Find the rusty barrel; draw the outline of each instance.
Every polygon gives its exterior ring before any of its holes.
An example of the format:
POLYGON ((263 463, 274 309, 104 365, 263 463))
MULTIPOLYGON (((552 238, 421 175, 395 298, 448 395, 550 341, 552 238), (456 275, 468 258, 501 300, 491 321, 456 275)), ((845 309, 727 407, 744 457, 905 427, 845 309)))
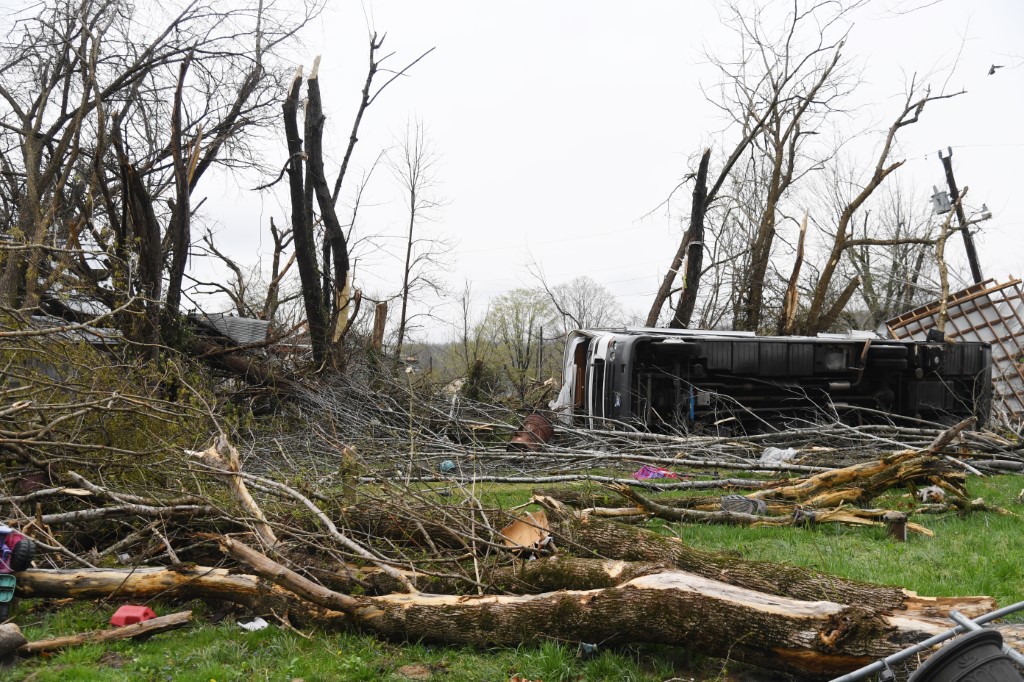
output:
POLYGON ((525 418, 522 427, 513 436, 509 445, 510 450, 536 451, 541 449, 542 445, 548 443, 553 435, 554 429, 550 421, 542 415, 537 413, 532 413, 525 418))

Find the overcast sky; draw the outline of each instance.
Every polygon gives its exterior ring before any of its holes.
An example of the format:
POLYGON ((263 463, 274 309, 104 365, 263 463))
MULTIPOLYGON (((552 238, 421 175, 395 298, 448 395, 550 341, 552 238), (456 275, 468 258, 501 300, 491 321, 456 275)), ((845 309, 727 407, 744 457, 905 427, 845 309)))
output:
MULTIPOLYGON (((585 273, 614 290, 626 308, 644 313, 680 239, 680 214, 654 210, 685 174, 703 146, 735 138, 701 92, 718 78, 704 56, 706 48, 727 53, 736 47, 736 36, 720 21, 720 8, 714 0, 624 2, 591 0, 511 3, 339 0, 306 30, 294 59, 308 67, 319 53, 329 139, 337 160, 350 127, 365 72, 368 28, 387 33, 386 48, 397 52, 388 63, 398 68, 433 46, 437 48, 403 79, 391 86, 366 115, 348 190, 412 117, 423 120, 440 155, 435 192, 446 203, 422 229, 455 240, 450 284, 471 283, 478 302, 514 287, 535 284, 526 267, 536 261, 553 284, 585 273)), ((901 97, 913 72, 932 79, 933 92, 967 90, 967 95, 929 105, 920 122, 901 131, 896 157, 908 160, 899 177, 926 201, 932 186, 945 184, 937 150, 952 147, 958 184, 970 187, 968 206, 988 205, 995 218, 982 224, 978 244, 985 276, 1021 276, 1024 241, 1024 190, 1019 158, 1024 151, 1024 47, 1024 4, 1018 0, 881 0, 858 12, 845 52, 863 71, 864 84, 852 98, 857 129, 883 131, 902 105, 901 97), (991 64, 1007 65, 989 77, 991 64)), ((231 188, 209 203, 221 245, 244 261, 254 261, 271 216, 285 223, 288 209, 276 195, 231 188)), ((359 235, 402 235, 405 217, 400 191, 387 168, 377 169, 356 229, 359 235)), ((386 250, 358 246, 357 285, 377 294, 395 293, 400 286, 398 238, 386 250)), ((283 135, 280 147, 268 153, 284 162, 283 135)))

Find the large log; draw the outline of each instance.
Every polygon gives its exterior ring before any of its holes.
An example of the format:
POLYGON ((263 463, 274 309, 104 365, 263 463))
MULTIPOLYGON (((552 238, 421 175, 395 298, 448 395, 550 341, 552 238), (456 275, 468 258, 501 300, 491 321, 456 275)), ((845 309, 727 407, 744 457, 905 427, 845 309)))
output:
POLYGON ((650 530, 571 513, 564 509, 549 509, 549 519, 553 520, 552 530, 558 544, 584 556, 643 562, 667 562, 680 569, 708 578, 768 594, 807 600, 825 599, 848 604, 861 604, 881 611, 901 608, 905 595, 902 589, 886 587, 840 578, 801 567, 747 560, 730 553, 706 551, 684 544, 677 539, 660 535, 650 530))
POLYGON ((359 597, 335 593, 291 571, 246 546, 227 539, 225 545, 233 555, 263 577, 233 574, 221 569, 199 568, 179 571, 159 568, 87 569, 72 571, 27 570, 19 574, 20 596, 148 598, 160 594, 193 598, 219 598, 260 607, 319 614, 319 622, 336 627, 352 625, 392 638, 468 644, 512 646, 548 638, 576 641, 617 643, 644 642, 676 645, 801 674, 825 677, 845 672, 949 627, 942 619, 952 607, 972 615, 992 609, 990 600, 937 600, 903 595, 905 609, 892 613, 873 608, 851 607, 828 600, 810 601, 769 595, 676 570, 629 578, 652 567, 618 562, 542 560, 530 562, 524 576, 587 566, 596 583, 618 583, 611 587, 523 595, 475 597, 424 594, 359 597))
POLYGON ((195 598, 233 603, 246 606, 260 613, 288 614, 300 622, 330 622, 339 618, 342 614, 328 612, 258 576, 232 573, 226 569, 198 566, 184 566, 177 568, 145 567, 122 569, 28 569, 17 574, 16 595, 22 598, 56 598, 146 600, 155 598, 184 599, 195 598))
POLYGON ((817 678, 827 678, 848 672, 947 629, 931 620, 889 615, 860 606, 849 606, 829 601, 805 601, 769 595, 677 570, 632 579, 612 588, 551 592, 538 595, 478 596, 395 594, 379 597, 355 597, 331 592, 226 536, 220 543, 228 553, 260 575, 305 598, 349 614, 357 626, 391 638, 482 646, 511 646, 550 639, 611 644, 652 643, 682 646, 708 654, 817 678))

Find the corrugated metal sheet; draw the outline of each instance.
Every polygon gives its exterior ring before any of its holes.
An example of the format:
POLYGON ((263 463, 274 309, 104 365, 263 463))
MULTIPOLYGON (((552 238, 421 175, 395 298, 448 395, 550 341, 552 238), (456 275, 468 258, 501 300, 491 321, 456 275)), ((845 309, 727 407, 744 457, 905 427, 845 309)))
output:
MULTIPOLYGON (((1024 419, 1024 291, 1018 278, 1000 285, 991 279, 950 295, 947 306, 946 336, 954 340, 988 342, 992 348, 994 391, 993 408, 1014 419, 1024 419)), ((885 322, 893 339, 925 341, 928 331, 935 328, 940 309, 940 302, 936 301, 885 322)))
POLYGON ((253 318, 231 316, 221 313, 209 313, 194 317, 210 326, 233 341, 242 345, 261 342, 267 339, 270 322, 253 318))

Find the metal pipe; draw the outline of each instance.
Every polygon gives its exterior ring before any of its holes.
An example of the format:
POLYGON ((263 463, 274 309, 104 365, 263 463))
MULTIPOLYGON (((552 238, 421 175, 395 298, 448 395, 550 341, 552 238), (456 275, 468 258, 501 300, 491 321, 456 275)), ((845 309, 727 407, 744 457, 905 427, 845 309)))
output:
MULTIPOLYGON (((885 658, 839 677, 833 679, 829 682, 850 682, 864 678, 871 674, 882 671, 889 668, 891 664, 897 663, 972 628, 958 624, 956 627, 932 637, 918 644, 891 655, 885 658)), ((978 626, 1019 611, 1024 610, 1024 601, 1022 601, 978 617, 971 622, 978 626)))
MULTIPOLYGON (((972 621, 955 609, 952 609, 949 614, 949 618, 959 624, 971 630, 979 630, 983 627, 972 621)), ((1024 656, 1009 645, 1004 643, 1002 649, 1004 653, 1009 657, 1019 666, 1024 668, 1024 656)))

